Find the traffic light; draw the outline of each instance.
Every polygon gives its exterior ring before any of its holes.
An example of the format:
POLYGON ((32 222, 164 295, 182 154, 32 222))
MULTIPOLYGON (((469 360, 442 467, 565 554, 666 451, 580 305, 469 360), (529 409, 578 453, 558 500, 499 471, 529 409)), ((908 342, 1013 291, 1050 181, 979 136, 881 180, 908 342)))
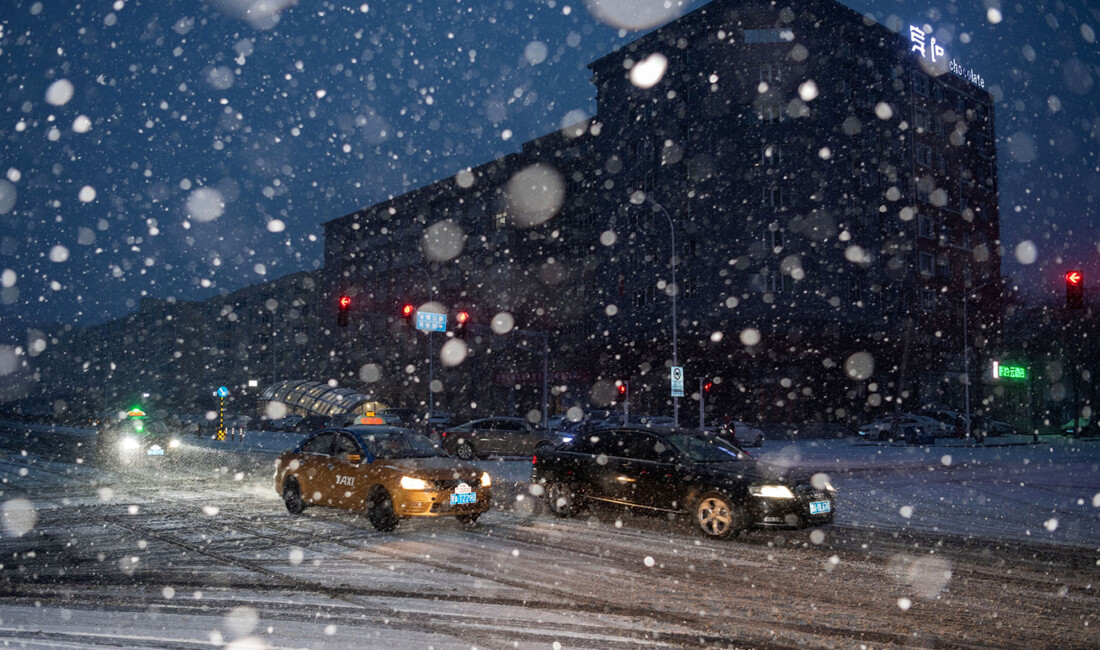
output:
POLYGON ((470 316, 468 312, 464 310, 459 310, 455 316, 455 326, 454 331, 455 335, 460 335, 464 333, 467 323, 469 322, 470 316))
POLYGON ((403 319, 407 322, 411 322, 415 313, 415 308, 412 304, 406 303, 401 308, 401 315, 403 319))
POLYGON ((704 392, 709 393, 710 393, 714 383, 709 381, 705 383, 704 388, 704 392))
POLYGON ((1066 292, 1066 305, 1068 309, 1082 309, 1084 306, 1084 276, 1082 270, 1071 270, 1065 274, 1066 292))
POLYGON ((337 325, 340 327, 347 327, 349 323, 349 313, 352 301, 349 295, 341 295, 338 300, 338 312, 337 325))

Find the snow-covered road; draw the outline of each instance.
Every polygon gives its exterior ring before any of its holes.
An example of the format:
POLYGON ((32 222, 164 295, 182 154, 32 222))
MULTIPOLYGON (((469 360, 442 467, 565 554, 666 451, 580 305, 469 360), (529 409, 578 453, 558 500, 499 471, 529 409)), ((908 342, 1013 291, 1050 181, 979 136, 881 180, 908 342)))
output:
POLYGON ((496 507, 472 530, 448 520, 405 521, 394 533, 376 533, 361 516, 315 508, 298 518, 288 515, 271 487, 270 453, 190 445, 184 462, 173 468, 107 470, 80 463, 82 432, 23 431, 10 427, 0 431, 3 531, 0 541, 0 639, 22 647, 154 647, 466 648, 805 647, 988 645, 1003 647, 1085 647, 1095 642, 1097 621, 1100 443, 1056 439, 1041 445, 921 450, 901 447, 854 446, 841 441, 765 445, 761 458, 827 470, 841 491, 838 525, 817 532, 752 532, 724 544, 707 540, 661 518, 605 512, 563 521, 548 517, 523 488, 530 464, 511 460, 483 462, 497 477, 496 507))

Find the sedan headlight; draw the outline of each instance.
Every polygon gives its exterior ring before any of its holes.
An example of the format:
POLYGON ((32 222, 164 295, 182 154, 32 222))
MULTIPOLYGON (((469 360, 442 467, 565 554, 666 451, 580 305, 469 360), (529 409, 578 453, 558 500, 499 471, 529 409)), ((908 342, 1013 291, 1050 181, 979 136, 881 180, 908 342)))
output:
POLYGON ((400 484, 403 489, 410 490, 424 490, 428 489, 428 482, 423 479, 404 476, 400 479, 400 484))
POLYGON ((486 487, 491 487, 491 479, 490 475, 486 472, 484 472, 481 477, 480 482, 481 482, 481 486, 486 487))
POLYGON ((121 439, 120 444, 121 448, 125 450, 135 450, 139 448, 140 444, 137 439, 130 437, 126 437, 121 439))
POLYGON ((175 448, 179 447, 181 443, 178 439, 172 439, 169 443, 169 448, 175 448))
POLYGON ((795 498, 794 494, 789 487, 782 485, 756 485, 750 487, 750 493, 756 496, 766 498, 795 498))

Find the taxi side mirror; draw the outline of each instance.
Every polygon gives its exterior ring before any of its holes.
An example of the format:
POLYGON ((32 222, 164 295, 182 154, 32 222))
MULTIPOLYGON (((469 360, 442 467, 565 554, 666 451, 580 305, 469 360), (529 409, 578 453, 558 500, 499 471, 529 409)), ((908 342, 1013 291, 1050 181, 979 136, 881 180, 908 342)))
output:
POLYGON ((345 459, 349 462, 358 463, 362 460, 362 456, 358 454, 346 454, 345 459))

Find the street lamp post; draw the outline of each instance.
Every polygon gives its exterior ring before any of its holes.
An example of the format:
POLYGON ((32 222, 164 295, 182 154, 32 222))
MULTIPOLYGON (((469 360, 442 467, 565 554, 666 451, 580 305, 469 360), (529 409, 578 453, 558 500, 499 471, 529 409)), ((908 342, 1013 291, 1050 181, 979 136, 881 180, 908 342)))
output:
MULTIPOLYGON (((641 201, 646 201, 657 207, 665 215, 670 227, 671 253, 670 261, 672 286, 671 294, 672 300, 671 308, 672 318, 672 327, 673 367, 679 366, 678 357, 678 347, 677 298, 679 288, 676 281, 677 254, 674 222, 666 209, 646 193, 641 201)), ((673 397, 674 405, 674 425, 679 427, 679 397, 673 397)), ((632 203, 641 203, 632 197, 632 203)))
POLYGON ((968 319, 968 311, 967 307, 970 296, 976 292, 992 285, 988 283, 967 291, 964 290, 962 302, 963 302, 963 312, 964 358, 964 382, 965 408, 965 428, 966 438, 969 439, 971 435, 970 381, 969 362, 968 319))

